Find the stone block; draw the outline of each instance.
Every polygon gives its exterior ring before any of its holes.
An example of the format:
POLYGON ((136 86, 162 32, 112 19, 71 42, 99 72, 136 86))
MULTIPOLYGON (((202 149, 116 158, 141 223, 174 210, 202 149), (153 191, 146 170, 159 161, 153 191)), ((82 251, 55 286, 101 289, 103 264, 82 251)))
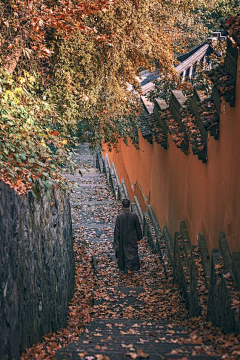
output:
POLYGON ((187 100, 187 99, 184 95, 181 90, 172 90, 172 99, 176 107, 176 108, 180 109, 180 108, 184 107, 187 100))
POLYGON ((232 255, 232 270, 236 283, 236 287, 237 285, 238 290, 240 290, 240 253, 238 252, 233 252, 232 255))
POLYGON ((197 251, 197 247, 193 247, 191 253, 190 273, 190 277, 191 281, 190 280, 189 299, 189 315, 193 317, 195 317, 199 316, 202 312, 202 311, 199 300, 199 290, 198 286, 199 282, 198 265, 199 257, 197 251))
POLYGON ((223 261, 224 267, 226 270, 230 271, 232 267, 232 258, 228 244, 225 236, 224 232, 220 232, 219 239, 219 248, 221 252, 221 254, 223 261))
POLYGON ((121 199, 121 201, 125 198, 127 198, 125 196, 124 189, 122 184, 121 183, 118 189, 118 197, 120 201, 121 199))
POLYGON ((200 233, 198 236, 198 243, 201 254, 201 256, 203 264, 204 273, 206 281, 206 285, 208 288, 209 290, 210 283, 211 265, 210 257, 209 254, 207 246, 206 240, 203 234, 200 233))
POLYGON ((138 213, 137 212, 137 208, 135 203, 134 202, 130 204, 132 205, 130 207, 132 212, 138 213))
POLYGON ((164 240, 168 253, 168 255, 171 266, 173 266, 174 258, 174 252, 172 242, 170 238, 168 230, 166 226, 164 226, 162 230, 162 235, 163 233, 164 240))
MULTIPOLYGON (((158 141, 156 142, 160 143, 166 150, 168 146, 167 141, 167 134, 168 130, 165 121, 162 121, 162 117, 161 119, 162 113, 163 115, 166 109, 167 111, 168 107, 168 106, 164 99, 155 99, 154 104, 155 104, 153 112, 154 116, 159 127, 163 133, 163 134, 165 137, 164 141, 158 141)), ((156 141, 156 137, 155 135, 155 139, 156 141)))
POLYGON ((194 99, 195 98, 192 98, 191 103, 194 115, 195 115, 195 119, 198 127, 201 133, 203 140, 206 146, 207 142, 207 138, 208 138, 207 132, 204 127, 200 116, 198 108, 197 103, 194 99))
POLYGON ((194 85, 193 95, 192 99, 196 102, 201 102, 203 100, 201 92, 201 87, 198 85, 194 85))
POLYGON ((134 201, 136 205, 137 211, 138 216, 141 223, 143 223, 143 220, 144 216, 140 205, 138 200, 137 196, 134 196, 134 201))
POLYGON ((150 246, 153 252, 158 252, 164 268, 165 275, 168 277, 172 277, 172 269, 167 249, 164 238, 160 230, 160 228, 156 230, 156 224, 153 223, 151 218, 148 213, 144 213, 143 227, 143 231, 144 235, 147 239, 150 246))
POLYGON ((165 239, 162 233, 160 233, 157 235, 156 244, 156 252, 158 252, 164 268, 164 272, 166 276, 167 277, 172 279, 173 273, 172 263, 170 260, 169 253, 166 244, 165 239))
POLYGON ((146 237, 149 244, 153 252, 156 252, 157 250, 157 236, 153 226, 149 217, 147 213, 144 213, 143 218, 143 232, 145 237, 146 237))
POLYGON ((114 162, 113 162, 111 167, 110 168, 109 179, 110 185, 112 189, 112 191, 116 200, 120 199, 119 198, 119 191, 120 183, 115 166, 114 162))
POLYGON ((150 102, 146 96, 141 96, 141 100, 144 107, 144 108, 148 114, 152 114, 153 113, 154 105, 151 101, 150 102))
POLYGON ((210 282, 209 297, 207 315, 207 319, 212 322, 214 326, 216 326, 221 327, 222 323, 221 316, 222 318, 221 299, 221 272, 224 268, 223 261, 219 249, 213 249, 212 251, 211 270, 210 282))
POLYGON ((161 111, 161 112, 166 110, 167 108, 168 110, 168 105, 165 100, 158 98, 154 100, 154 103, 157 110, 161 111))
POLYGON ((179 289, 183 296, 186 302, 186 306, 188 310, 189 309, 189 305, 190 279, 189 264, 189 260, 186 256, 186 255, 182 238, 180 233, 176 232, 175 234, 174 249, 174 253, 173 274, 173 279, 174 283, 178 284, 179 289))
POLYGON ((190 268, 191 250, 191 244, 189 238, 189 236, 187 230, 186 224, 183 220, 180 224, 180 230, 182 241, 184 246, 184 250, 186 255, 186 258, 189 263, 189 270, 190 268))
POLYGON ((96 164, 97 170, 98 168, 100 172, 103 173, 104 171, 104 162, 102 153, 101 149, 98 149, 96 155, 96 164))
POLYGON ((189 143, 187 134, 185 126, 183 122, 181 120, 181 126, 180 123, 175 118, 171 112, 167 110, 166 112, 162 114, 160 121, 164 124, 172 139, 176 146, 181 149, 185 155, 188 155, 189 143))
POLYGON ((104 159, 104 170, 106 174, 106 178, 108 183, 110 183, 110 168, 111 168, 108 156, 108 154, 106 154, 106 157, 104 159))
POLYGON ((220 317, 221 325, 223 332, 228 333, 239 333, 239 307, 240 301, 239 294, 235 286, 234 280, 232 274, 229 270, 221 270, 221 286, 220 293, 221 291, 220 306, 221 315, 220 317))
POLYGON ((182 115, 184 112, 184 108, 186 107, 185 103, 187 99, 183 94, 181 90, 172 90, 171 97, 170 95, 169 109, 172 114, 179 125, 182 132, 183 131, 185 134, 186 138, 188 138, 187 135, 186 129, 182 121, 182 115))
POLYGON ((130 201, 130 199, 127 188, 125 182, 125 180, 124 179, 120 180, 122 181, 122 188, 124 193, 124 197, 125 199, 129 199, 130 201))
POLYGON ((163 130, 166 136, 167 136, 168 130, 168 128, 165 121, 163 120, 162 115, 164 114, 161 114, 159 118, 159 122, 160 126, 163 130))
POLYGON ((154 227, 156 234, 160 234, 161 232, 160 226, 159 225, 155 214, 150 204, 148 204, 147 208, 147 212, 151 221, 151 222, 154 227))
POLYGON ((159 98, 154 100, 154 106, 153 113, 156 119, 159 121, 160 118, 162 113, 166 110, 168 109, 168 104, 164 101, 166 100, 160 99, 159 98))
POLYGON ((151 128, 149 123, 148 122, 148 113, 144 112, 138 118, 138 126, 141 133, 144 139, 146 139, 151 145, 153 141, 153 138, 151 128))
POLYGON ((120 182, 117 172, 115 165, 114 161, 113 163, 112 161, 112 167, 114 174, 115 179, 116 179, 117 186, 120 186, 120 182))

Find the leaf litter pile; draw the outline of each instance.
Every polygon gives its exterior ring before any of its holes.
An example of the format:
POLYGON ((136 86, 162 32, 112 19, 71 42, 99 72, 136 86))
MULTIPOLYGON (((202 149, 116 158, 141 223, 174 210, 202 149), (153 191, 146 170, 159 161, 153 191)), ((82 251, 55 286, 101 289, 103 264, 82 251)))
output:
POLYGON ((41 343, 36 344, 22 355, 21 360, 40 359, 55 359, 56 351, 64 348, 70 343, 81 338, 83 332, 85 337, 83 342, 94 348, 94 355, 89 355, 86 351, 78 352, 79 359, 96 360, 107 360, 111 358, 103 354, 103 350, 111 349, 111 342, 113 338, 112 332, 117 332, 122 350, 129 359, 139 359, 148 358, 148 343, 141 331, 148 327, 152 329, 153 323, 157 324, 150 334, 158 346, 170 345, 170 349, 166 355, 159 354, 159 359, 179 359, 186 360, 198 355, 199 360, 205 356, 211 356, 221 359, 240 359, 240 336, 233 334, 223 334, 221 330, 212 326, 204 317, 190 318, 186 309, 183 297, 179 293, 177 286, 172 283, 171 271, 167 278, 158 254, 153 254, 146 240, 142 240, 139 245, 139 251, 141 267, 140 271, 131 275, 124 274, 118 270, 112 246, 114 223, 117 214, 121 209, 120 204, 114 200, 105 177, 92 166, 89 171, 83 171, 83 177, 76 175, 71 178, 74 182, 74 187, 72 197, 72 211, 74 231, 75 273, 75 292, 69 308, 66 328, 53 333, 45 334, 41 343), (101 333, 102 319, 105 319, 104 326, 108 335, 106 340, 101 333), (139 344, 134 344, 133 335, 140 335, 139 344), (127 331, 121 321, 130 321, 127 331), (100 340, 96 343, 92 341, 93 337, 100 340))

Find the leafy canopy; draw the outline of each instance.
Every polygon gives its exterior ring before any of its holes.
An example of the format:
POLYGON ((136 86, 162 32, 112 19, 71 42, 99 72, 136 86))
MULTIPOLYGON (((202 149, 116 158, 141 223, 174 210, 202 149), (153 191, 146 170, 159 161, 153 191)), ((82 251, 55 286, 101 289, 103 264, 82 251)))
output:
POLYGON ((209 30, 215 27, 217 17, 223 18, 229 11, 237 11, 237 2, 224 0, 217 1, 193 0, 101 0, 95 1, 81 0, 0 0, 1 78, 1 95, 0 126, 2 138, 0 148, 0 178, 23 191, 29 188, 34 180, 39 179, 50 186, 52 177, 60 182, 60 174, 62 165, 69 162, 68 146, 71 136, 78 135, 81 141, 90 141, 93 145, 103 140, 113 147, 120 138, 137 142, 136 120, 140 111, 139 96, 140 90, 137 77, 142 69, 158 69, 161 73, 174 75, 174 54, 196 44, 209 30), (186 38, 187 42, 180 39, 186 38))
POLYGON ((137 76, 143 68, 153 69, 157 67, 165 71, 173 71, 173 50, 167 34, 163 31, 164 27, 159 19, 159 15, 163 10, 163 2, 158 0, 154 2, 147 0, 127 1, 116 0, 108 11, 100 11, 85 17, 85 24, 94 32, 78 32, 74 39, 70 39, 61 44, 54 72, 54 78, 56 101, 61 109, 64 118, 78 126, 80 137, 89 140, 93 143, 104 140, 110 144, 116 144, 120 136, 126 139, 129 135, 135 140, 135 131, 131 130, 135 123, 140 110, 139 98, 138 94, 140 90, 137 76), (65 109, 61 108, 63 102, 65 109))

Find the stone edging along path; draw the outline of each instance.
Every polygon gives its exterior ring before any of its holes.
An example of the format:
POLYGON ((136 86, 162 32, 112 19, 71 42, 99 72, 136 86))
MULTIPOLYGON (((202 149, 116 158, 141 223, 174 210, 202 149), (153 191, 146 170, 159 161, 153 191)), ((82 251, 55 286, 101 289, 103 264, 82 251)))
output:
POLYGON ((145 358, 152 359, 238 359, 240 354, 239 337, 234 335, 223 335, 220 329, 215 328, 201 317, 195 318, 190 318, 185 307, 185 300, 180 294, 177 286, 172 283, 171 271, 167 274, 158 254, 152 252, 145 238, 140 242, 139 249, 141 268, 139 272, 131 276, 124 275, 118 271, 112 247, 114 224, 117 215, 121 208, 120 204, 114 198, 104 175, 98 172, 95 167, 96 156, 91 153, 86 145, 82 145, 77 151, 76 157, 90 168, 83 171, 83 177, 76 175, 69 178, 73 181, 72 207, 75 242, 74 246, 76 266, 75 291, 68 317, 68 327, 54 334, 47 334, 44 338, 44 342, 30 349, 23 355, 21 359, 83 359, 87 360, 138 359, 145 358))

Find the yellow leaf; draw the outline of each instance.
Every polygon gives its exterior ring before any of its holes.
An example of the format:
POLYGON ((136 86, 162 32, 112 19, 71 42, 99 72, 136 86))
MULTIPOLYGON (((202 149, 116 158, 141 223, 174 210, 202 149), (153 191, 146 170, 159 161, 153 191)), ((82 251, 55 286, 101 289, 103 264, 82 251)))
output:
POLYGON ((47 146, 43 138, 41 141, 41 145, 46 148, 47 146))

